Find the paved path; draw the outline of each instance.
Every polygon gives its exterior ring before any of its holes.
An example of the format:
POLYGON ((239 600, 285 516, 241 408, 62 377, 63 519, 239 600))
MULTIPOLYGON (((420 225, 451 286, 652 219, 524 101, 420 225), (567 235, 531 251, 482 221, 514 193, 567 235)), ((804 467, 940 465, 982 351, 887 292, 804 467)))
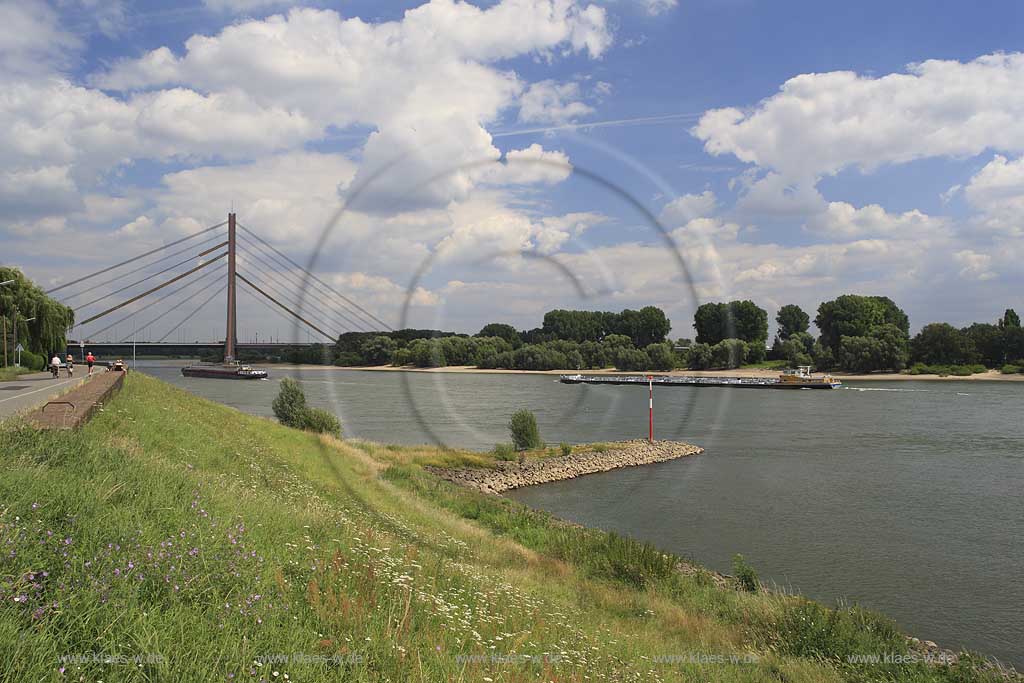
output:
MULTIPOLYGON (((68 378, 63 368, 58 379, 54 379, 49 371, 23 375, 12 380, 0 383, 0 420, 22 413, 44 404, 55 397, 72 389, 85 381, 87 374, 87 366, 76 364, 73 378, 68 378)), ((106 368, 99 368, 100 373, 106 368)))

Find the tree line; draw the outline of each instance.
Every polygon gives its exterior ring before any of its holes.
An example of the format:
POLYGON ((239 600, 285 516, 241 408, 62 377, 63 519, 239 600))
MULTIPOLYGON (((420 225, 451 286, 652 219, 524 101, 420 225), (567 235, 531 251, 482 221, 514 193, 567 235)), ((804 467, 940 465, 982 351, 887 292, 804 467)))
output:
MULTIPOLYGON (((813 321, 820 334, 815 338, 810 332, 812 317, 797 304, 782 305, 775 318, 778 332, 768 346, 768 312, 752 301, 711 302, 701 305, 694 314, 695 337, 669 341, 670 321, 662 310, 653 306, 618 312, 587 311, 559 309, 546 312, 541 327, 523 331, 504 323, 488 323, 475 336, 427 329, 342 334, 333 350, 333 362, 342 365, 383 365, 437 367, 456 365, 525 370, 578 370, 612 368, 628 371, 665 371, 677 368, 704 369, 738 368, 745 365, 788 366, 809 365, 820 371, 941 373, 968 374, 992 367, 1015 373, 1024 357, 1024 337, 1017 314, 1010 308, 996 323, 974 323, 960 329, 946 323, 930 323, 911 339, 907 314, 889 297, 846 294, 820 304, 813 321)), ((324 349, 302 352, 313 356, 330 352, 324 349)))
POLYGON ((390 364, 398 366, 437 367, 468 365, 491 369, 542 370, 563 369, 577 370, 615 367, 625 370, 672 370, 679 362, 672 344, 666 340, 672 324, 660 308, 649 306, 636 310, 626 309, 620 312, 583 311, 558 309, 546 312, 541 327, 520 331, 505 323, 488 323, 475 335, 445 333, 429 330, 401 330, 393 332, 346 333, 340 336, 335 348, 334 362, 340 365, 375 365, 390 364))
POLYGON ((6 345, 8 365, 13 365, 15 360, 15 339, 27 350, 21 354, 21 364, 32 369, 41 369, 52 354, 58 352, 62 355, 66 347, 66 333, 74 323, 74 310, 55 301, 16 268, 0 267, 0 282, 11 282, 0 287, 0 314, 5 322, 0 328, 1 333, 6 328, 6 335, 1 342, 6 345))
MULTIPOLYGON (((846 294, 820 304, 813 322, 820 332, 816 340, 809 332, 811 317, 797 305, 781 306, 776 317, 778 332, 765 358, 771 361, 783 361, 790 366, 809 365, 824 371, 836 369, 857 373, 906 371, 915 374, 929 373, 966 375, 996 367, 1006 372, 1018 372, 1024 355, 1024 336, 1019 317, 1013 309, 1007 309, 1002 317, 994 323, 979 322, 960 328, 941 322, 927 324, 912 339, 909 334, 909 319, 906 313, 889 297, 846 294)), ((697 368, 709 363, 714 367, 726 356, 715 351, 728 343, 734 347, 736 356, 730 358, 730 368, 739 364, 740 343, 762 346, 767 338, 767 312, 750 301, 734 301, 727 303, 707 303, 699 307, 695 315, 696 343, 688 346, 687 367, 697 368)), ((744 362, 758 362, 748 356, 744 362)))

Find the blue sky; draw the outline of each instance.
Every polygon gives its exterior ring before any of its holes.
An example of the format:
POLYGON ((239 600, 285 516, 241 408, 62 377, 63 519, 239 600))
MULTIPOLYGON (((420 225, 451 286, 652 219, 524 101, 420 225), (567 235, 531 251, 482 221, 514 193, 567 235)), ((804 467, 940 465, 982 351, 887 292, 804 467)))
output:
MULTIPOLYGON (((618 309, 655 303, 668 310, 675 336, 691 336, 692 311, 701 301, 750 297, 770 311, 794 302, 813 312, 819 302, 845 292, 890 295, 909 312, 914 329, 930 321, 991 320, 1020 301, 1024 194, 1024 12, 1019 3, 867 2, 846 5, 742 0, 509 0, 471 5, 447 1, 290 3, 267 0, 207 0, 189 5, 71 0, 52 5, 35 1, 0 4, 0 54, 6 98, 0 100, 0 200, 2 257, 48 287, 103 267, 117 254, 139 253, 219 221, 232 205, 241 221, 291 257, 306 263, 326 228, 326 245, 316 256, 318 275, 392 324, 410 324, 471 332, 496 319, 531 328, 550 307, 618 309), (644 211, 657 217, 685 262, 685 274, 644 211), (65 257, 53 259, 53 244, 74 245, 65 257), (327 222, 344 201, 350 208, 335 225, 327 222), (413 274, 426 262, 431 266, 410 290, 413 274), (379 173, 362 196, 352 191, 379 173)), ((243 334, 289 334, 290 324, 243 296, 243 334)), ((210 339, 221 332, 221 309, 213 303, 176 334, 210 339)))

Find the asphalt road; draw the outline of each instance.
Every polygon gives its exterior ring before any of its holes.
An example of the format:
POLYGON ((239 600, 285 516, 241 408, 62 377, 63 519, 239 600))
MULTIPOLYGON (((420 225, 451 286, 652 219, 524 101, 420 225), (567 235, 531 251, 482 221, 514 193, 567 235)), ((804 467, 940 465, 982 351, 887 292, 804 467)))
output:
MULTIPOLYGON (((86 380, 88 368, 84 365, 75 364, 73 378, 67 378, 66 370, 62 369, 58 378, 54 379, 49 371, 23 375, 12 380, 0 383, 0 420, 31 410, 74 388, 86 380)), ((106 368, 97 368, 93 370, 102 372, 106 368)))

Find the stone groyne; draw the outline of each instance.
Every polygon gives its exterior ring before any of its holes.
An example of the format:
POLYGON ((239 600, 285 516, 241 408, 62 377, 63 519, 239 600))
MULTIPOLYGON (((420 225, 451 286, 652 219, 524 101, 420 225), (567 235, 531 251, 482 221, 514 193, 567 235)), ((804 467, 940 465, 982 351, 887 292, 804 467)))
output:
POLYGON ((574 478, 583 475, 607 471, 618 468, 651 464, 702 453, 704 448, 680 442, 632 440, 608 444, 605 450, 586 450, 566 456, 557 456, 529 460, 522 463, 507 461, 498 462, 496 468, 443 468, 428 466, 426 470, 439 477, 457 484, 486 493, 495 494, 520 487, 574 478))

